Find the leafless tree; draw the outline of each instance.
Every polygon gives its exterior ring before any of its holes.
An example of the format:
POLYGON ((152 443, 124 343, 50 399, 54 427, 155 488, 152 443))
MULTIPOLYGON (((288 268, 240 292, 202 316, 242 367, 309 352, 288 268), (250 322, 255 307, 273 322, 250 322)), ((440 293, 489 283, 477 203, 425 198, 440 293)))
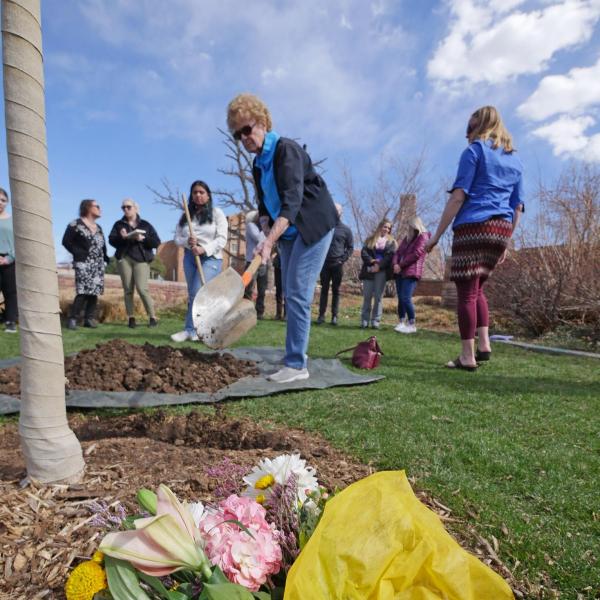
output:
POLYGON ((148 185, 146 187, 154 194, 154 202, 168 206, 176 210, 182 210, 181 197, 181 193, 178 187, 173 185, 166 177, 161 178, 161 183, 164 189, 161 191, 154 188, 148 185))
MULTIPOLYGON (((219 173, 234 179, 235 184, 234 189, 219 188, 212 190, 213 196, 220 199, 220 204, 226 208, 231 207, 238 212, 247 212, 257 207, 257 195, 252 171, 253 161, 252 155, 245 150, 242 144, 235 140, 228 131, 218 128, 219 133, 223 136, 222 142, 225 147, 225 156, 229 161, 229 166, 217 169, 219 173)), ((178 210, 181 209, 181 191, 164 176, 161 180, 163 190, 158 190, 150 186, 146 186, 153 194, 155 203, 163 204, 178 210)), ((324 171, 323 166, 326 159, 317 159, 313 164, 320 172, 324 171)))
POLYGON ((394 225, 393 233, 398 235, 407 221, 417 213, 427 222, 430 217, 431 209, 435 201, 435 196, 429 183, 430 175, 426 162, 426 154, 424 150, 412 160, 388 159, 382 161, 370 185, 362 189, 358 189, 348 165, 342 165, 341 185, 346 204, 350 210, 353 228, 361 239, 365 239, 383 219, 389 219, 394 225))
POLYGON ((519 251, 512 253, 508 261, 499 267, 488 285, 492 303, 533 335, 539 335, 563 325, 577 328, 596 344, 600 343, 600 279, 597 274, 600 261, 600 169, 594 166, 574 163, 565 168, 553 185, 538 184, 538 190, 531 198, 539 203, 537 219, 518 233, 519 251))
POLYGON ((233 191, 224 189, 218 189, 213 191, 214 195, 221 198, 222 204, 226 207, 232 207, 242 212, 246 212, 255 208, 257 204, 256 199, 256 191, 252 171, 253 158, 251 154, 247 152, 239 142, 235 140, 230 133, 220 128, 217 129, 223 137, 222 142, 226 149, 225 156, 230 162, 229 166, 224 168, 219 168, 218 172, 234 179, 236 184, 237 189, 233 191))

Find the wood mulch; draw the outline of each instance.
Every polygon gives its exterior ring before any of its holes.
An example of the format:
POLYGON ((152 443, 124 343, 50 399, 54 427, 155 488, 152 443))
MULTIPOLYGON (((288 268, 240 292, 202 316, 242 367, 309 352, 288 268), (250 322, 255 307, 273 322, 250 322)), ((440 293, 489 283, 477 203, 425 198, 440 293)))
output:
MULTIPOLYGON (((75 413, 70 415, 69 423, 82 443, 87 469, 79 484, 43 486, 33 482, 23 488, 19 484, 26 474, 16 426, 9 423, 0 428, 0 599, 64 599, 63 587, 71 569, 83 560, 87 560, 97 548, 104 531, 92 526, 89 503, 102 501, 113 506, 120 501, 131 513, 136 509, 135 494, 140 487, 156 488, 159 483, 166 483, 181 499, 211 501, 216 482, 206 475, 206 468, 227 459, 249 468, 263 457, 273 457, 284 452, 298 451, 317 471, 320 482, 330 489, 342 488, 372 472, 371 466, 358 463, 317 436, 302 431, 277 428, 247 420, 225 419, 218 414, 210 417, 197 413, 175 416, 158 411, 152 414, 137 414, 102 419, 75 413)), ((423 492, 416 493, 454 532, 462 531, 460 543, 508 580, 518 598, 542 598, 532 586, 516 581, 501 559, 497 539, 487 540, 479 536, 476 530, 453 516, 449 508, 423 492)))

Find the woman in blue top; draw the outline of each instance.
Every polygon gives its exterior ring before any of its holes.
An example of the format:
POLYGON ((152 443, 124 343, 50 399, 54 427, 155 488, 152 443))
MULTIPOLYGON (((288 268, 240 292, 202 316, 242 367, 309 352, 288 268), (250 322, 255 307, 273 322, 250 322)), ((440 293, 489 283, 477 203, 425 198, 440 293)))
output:
POLYGON ((4 309, 5 331, 8 333, 16 333, 17 303, 16 275, 15 274, 15 254, 12 216, 7 212, 7 207, 9 202, 8 193, 2 188, 0 188, 0 290, 4 298, 4 309))
POLYGON ((491 350, 488 331, 489 319, 487 300, 483 291, 483 285, 495 267, 505 259, 508 241, 516 228, 523 208, 522 165, 513 148, 511 136, 504 126, 498 111, 493 106, 485 106, 474 112, 469 119, 466 136, 470 144, 461 155, 456 179, 450 191, 451 195, 443 212, 437 231, 426 246, 427 251, 431 251, 451 223, 453 231, 452 257, 450 278, 454 281, 457 289, 457 315, 462 344, 461 356, 445 365, 448 367, 475 371, 478 362, 490 360, 491 350), (474 340, 477 331, 478 347, 476 352, 474 340))
POLYGON ((263 264, 267 264, 276 241, 281 264, 283 289, 286 303, 287 323, 284 368, 269 376, 272 381, 284 383, 308 378, 307 351, 311 320, 311 306, 317 279, 324 263, 338 218, 335 206, 324 181, 315 170, 309 156, 303 148, 294 141, 280 136, 273 131, 270 113, 266 105, 257 97, 251 94, 240 94, 229 103, 227 113, 228 128, 237 141, 241 141, 246 151, 254 154, 253 175, 258 198, 259 218, 266 239, 257 246, 254 254, 260 254, 263 264))

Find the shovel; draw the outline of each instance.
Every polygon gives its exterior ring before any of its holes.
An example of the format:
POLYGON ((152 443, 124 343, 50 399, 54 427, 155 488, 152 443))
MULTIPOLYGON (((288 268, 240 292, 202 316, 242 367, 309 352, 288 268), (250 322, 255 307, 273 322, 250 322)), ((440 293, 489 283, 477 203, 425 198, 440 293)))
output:
POLYGON ((236 341, 256 325, 257 317, 253 301, 243 298, 245 289, 262 263, 261 256, 256 256, 241 276, 231 267, 203 285, 196 295, 192 308, 193 324, 200 339, 209 347, 215 349, 222 349, 236 341))
MULTIPOLYGON (((199 256, 195 255, 195 262, 200 275, 202 286, 195 296, 192 307, 193 323, 200 339, 209 347, 215 349, 221 349, 236 341, 257 324, 257 318, 254 304, 249 300, 243 298, 245 289, 262 263, 261 256, 256 256, 241 276, 231 267, 206 283, 204 274, 199 256)), ((189 210, 184 194, 182 200, 191 238, 194 234, 189 210)))

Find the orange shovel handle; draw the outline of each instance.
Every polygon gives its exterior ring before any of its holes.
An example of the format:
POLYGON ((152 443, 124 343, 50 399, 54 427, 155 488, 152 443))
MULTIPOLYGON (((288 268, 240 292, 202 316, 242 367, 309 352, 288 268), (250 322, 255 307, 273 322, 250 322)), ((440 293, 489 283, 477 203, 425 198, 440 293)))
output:
POLYGON ((260 255, 254 256, 254 258, 248 266, 248 267, 242 275, 242 280, 244 287, 248 286, 252 280, 253 276, 261 265, 262 259, 260 255))

